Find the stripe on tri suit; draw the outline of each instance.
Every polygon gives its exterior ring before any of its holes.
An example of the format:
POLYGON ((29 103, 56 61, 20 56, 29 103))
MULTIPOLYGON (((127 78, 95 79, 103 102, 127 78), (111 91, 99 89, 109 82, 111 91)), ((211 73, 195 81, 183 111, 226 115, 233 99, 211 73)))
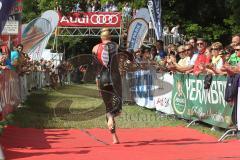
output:
POLYGON ((101 64, 105 66, 106 68, 108 66, 109 60, 108 46, 102 43, 100 44, 99 45, 97 52, 97 57, 101 64))

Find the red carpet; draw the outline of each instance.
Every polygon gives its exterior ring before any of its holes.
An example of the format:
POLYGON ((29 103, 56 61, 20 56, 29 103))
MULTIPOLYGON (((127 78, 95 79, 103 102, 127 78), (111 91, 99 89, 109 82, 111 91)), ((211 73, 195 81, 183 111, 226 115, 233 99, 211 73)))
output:
POLYGON ((181 127, 169 127, 142 129, 121 129, 117 130, 122 144, 112 145, 111 142, 111 138, 107 130, 99 129, 91 129, 87 130, 89 133, 76 129, 64 130, 66 129, 46 129, 42 130, 38 129, 27 129, 11 127, 6 128, 0 141, 3 146, 6 159, 9 160, 15 159, 20 160, 222 160, 240 160, 240 141, 236 140, 218 143, 216 138, 200 133, 197 131, 192 129, 181 127), (105 145, 104 143, 107 143, 111 145, 105 145))

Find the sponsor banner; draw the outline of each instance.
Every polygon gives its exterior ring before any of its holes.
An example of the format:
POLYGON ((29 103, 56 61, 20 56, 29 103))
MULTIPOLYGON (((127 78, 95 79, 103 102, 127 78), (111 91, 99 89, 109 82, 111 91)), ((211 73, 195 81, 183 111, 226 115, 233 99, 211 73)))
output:
MULTIPOLYGON (((49 11, 44 12, 41 17, 42 18, 48 20, 47 22, 51 22, 50 23, 51 27, 49 33, 48 31, 48 35, 42 40, 38 43, 35 46, 29 53, 30 56, 31 54, 31 58, 35 60, 40 60, 42 57, 43 51, 46 47, 51 36, 58 24, 59 18, 59 17, 58 13, 52 10, 47 10, 49 11)), ((46 25, 44 26, 48 27, 48 23, 46 23, 46 25)))
POLYGON ((11 12, 11 10, 15 4, 16 2, 16 0, 0 0, 0 33, 1 33, 9 16, 11 12))
POLYGON ((19 21, 7 21, 2 32, 3 35, 18 35, 19 31, 19 21))
POLYGON ((148 31, 148 23, 143 19, 137 18, 133 20, 130 25, 128 31, 127 44, 127 48, 132 49, 135 51, 137 51, 141 46, 145 38, 148 31))
POLYGON ((65 16, 60 13, 59 14, 59 22, 58 26, 65 27, 121 27, 122 15, 120 12, 83 12, 79 13, 71 13, 67 16, 65 16))
POLYGON ((229 128, 232 124, 232 117, 233 106, 230 105, 224 100, 226 84, 226 77, 222 76, 213 76, 213 80, 211 86, 209 90, 204 90, 204 74, 197 77, 192 75, 176 74, 174 76, 174 83, 172 95, 172 104, 175 114, 179 117, 186 119, 197 119, 206 123, 216 126, 224 128, 229 128))
POLYGON ((155 30, 156 36, 158 40, 161 39, 162 35, 162 31, 161 18, 161 10, 162 12, 161 5, 161 0, 149 0, 148 3, 148 7, 151 19, 155 30))
POLYGON ((42 18, 38 18, 36 19, 35 19, 28 24, 27 25, 24 30, 22 34, 22 44, 24 45, 24 49, 23 52, 27 53, 32 59, 37 60, 41 57, 40 46, 43 41, 50 35, 52 31, 51 24, 47 19, 42 18), (37 52, 32 52, 35 50, 37 50, 37 52))
POLYGON ((173 81, 173 75, 168 73, 157 73, 157 77, 154 84, 159 87, 154 93, 154 104, 156 108, 156 110, 167 114, 174 114, 171 101, 172 99, 173 81))
POLYGON ((4 44, 7 45, 9 40, 9 34, 13 45, 17 45, 17 44, 21 43, 21 21, 22 5, 22 0, 16 0, 16 2, 14 6, 13 6, 7 19, 7 23, 9 21, 18 21, 18 34, 16 35, 17 34, 12 34, 2 33, 2 35, 0 37, 3 41, 4 44))

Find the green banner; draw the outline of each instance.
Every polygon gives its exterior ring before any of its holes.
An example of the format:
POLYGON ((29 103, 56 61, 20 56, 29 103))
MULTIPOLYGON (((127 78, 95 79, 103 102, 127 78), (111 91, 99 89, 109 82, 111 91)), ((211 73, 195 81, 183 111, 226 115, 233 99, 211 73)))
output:
POLYGON ((181 118, 193 120, 197 119, 206 123, 216 126, 224 128, 229 128, 232 124, 232 115, 233 107, 224 100, 225 91, 227 78, 223 76, 213 76, 212 84, 209 90, 204 89, 204 74, 197 77, 193 75, 179 74, 174 74, 174 83, 172 95, 172 104, 174 111, 177 116, 181 118))

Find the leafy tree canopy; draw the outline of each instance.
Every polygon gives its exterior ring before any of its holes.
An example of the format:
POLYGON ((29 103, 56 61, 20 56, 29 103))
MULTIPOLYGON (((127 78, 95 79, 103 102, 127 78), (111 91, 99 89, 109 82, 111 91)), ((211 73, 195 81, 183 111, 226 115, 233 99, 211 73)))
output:
MULTIPOLYGON (((217 41, 219 40, 226 44, 229 43, 232 34, 239 33, 240 31, 240 21, 239 17, 240 13, 240 0, 162 0, 162 21, 163 25, 169 26, 170 28, 177 24, 180 24, 183 35, 184 33, 187 37, 194 36, 203 37, 208 39, 210 41, 217 41)), ((81 6, 85 7, 84 10, 87 10, 86 6, 86 1, 82 0, 24 0, 23 3, 24 10, 23 11, 23 22, 28 22, 34 18, 38 17, 41 13, 47 10, 56 8, 56 5, 61 5, 64 12, 71 12, 76 2, 80 2, 81 6)), ((146 7, 147 3, 147 0, 133 0, 129 1, 125 0, 101 0, 102 5, 107 1, 111 1, 118 5, 120 10, 122 8, 124 3, 127 2, 131 4, 133 8, 137 9, 142 7, 146 7)), ((81 43, 81 39, 70 39, 66 38, 64 41, 70 40, 69 45, 72 46, 81 43)))

